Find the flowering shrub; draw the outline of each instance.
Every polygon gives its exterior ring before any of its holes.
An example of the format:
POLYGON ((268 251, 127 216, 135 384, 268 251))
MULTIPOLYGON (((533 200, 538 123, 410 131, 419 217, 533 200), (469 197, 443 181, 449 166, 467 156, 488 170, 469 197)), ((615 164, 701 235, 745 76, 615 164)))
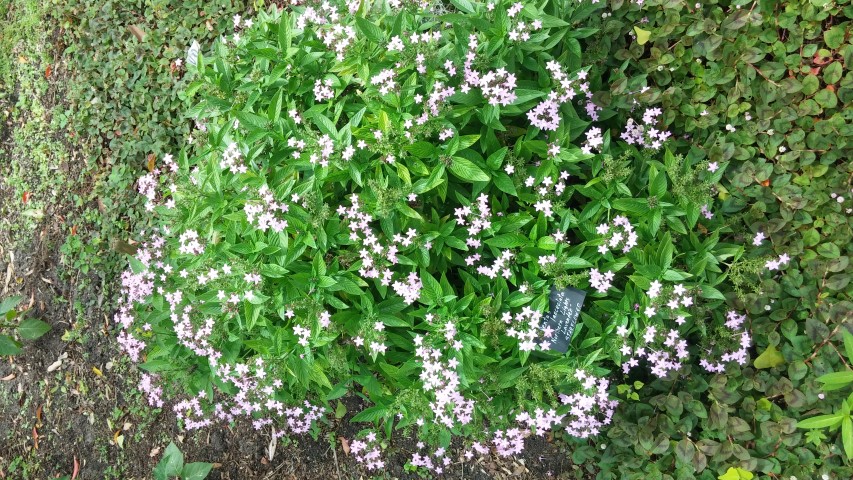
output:
MULTIPOLYGON (((439 449, 414 455, 411 465, 441 474, 452 435, 464 437, 466 458, 494 449, 500 456, 520 453, 525 438, 554 430, 581 443, 612 423, 617 402, 609 396, 608 374, 629 373, 643 361, 656 385, 672 381, 698 367, 720 374, 747 364, 753 346, 749 314, 756 315, 743 284, 761 282, 792 260, 787 251, 772 255, 732 235, 716 194, 728 157, 698 157, 669 131, 674 110, 658 107, 645 89, 601 95, 606 73, 583 62, 581 45, 596 29, 580 26, 605 5, 547 2, 543 5, 455 0, 447 4, 326 2, 261 13, 254 21, 235 17, 236 30, 186 66, 194 78, 185 95, 198 100, 187 114, 198 126, 187 149, 164 157, 138 184, 153 218, 123 283, 124 302, 116 318, 121 346, 150 373, 140 386, 158 406, 166 396, 177 400, 172 408, 188 429, 249 416, 257 429, 276 421, 282 434, 307 432, 329 402, 352 391, 373 404, 352 419, 415 435, 439 449), (588 292, 567 356, 550 349, 554 330, 543 321, 551 290, 570 285, 588 292), (630 109, 641 104, 644 112, 638 125, 630 109)), ((371 470, 383 465, 375 431, 352 443, 354 455, 371 470)), ((666 435, 639 440, 645 451, 662 454, 671 450, 666 435)), ((632 15, 653 2, 638 2, 625 9, 632 15)), ((714 422, 726 423, 717 404, 714 422)), ((676 434, 688 443, 690 429, 676 434)), ((724 214, 737 207, 723 201, 724 214)))

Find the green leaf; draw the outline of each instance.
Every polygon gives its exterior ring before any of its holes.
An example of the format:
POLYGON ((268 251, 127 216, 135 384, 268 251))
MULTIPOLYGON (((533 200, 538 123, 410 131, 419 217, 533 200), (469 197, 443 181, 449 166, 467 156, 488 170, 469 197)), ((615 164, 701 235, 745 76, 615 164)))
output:
POLYGON ((768 345, 764 352, 757 357, 754 362, 754 366, 758 369, 763 369, 775 367, 784 364, 785 360, 782 354, 778 351, 774 345, 768 345))
POLYGON ((852 421, 849 415, 842 420, 842 441, 845 453, 847 457, 848 461, 853 459, 853 419, 852 421))
POLYGON ((23 297, 19 295, 13 296, 7 298, 0 303, 0 316, 2 316, 16 307, 21 301, 23 297))
POLYGON ((491 246, 499 248, 512 248, 527 245, 530 241, 526 236, 516 233, 507 233, 490 238, 485 240, 485 243, 491 246))
POLYGON ((10 337, 6 335, 0 335, 0 356, 8 356, 17 355, 21 350, 21 344, 10 337))
POLYGON ((845 330, 843 333, 843 338, 845 350, 846 355, 849 362, 853 362, 853 334, 851 334, 845 330))
POLYGON ((836 49, 840 48, 843 43, 845 35, 845 29, 844 25, 836 25, 824 31, 824 39, 826 46, 832 49, 836 49))
POLYGON ((172 441, 166 449, 161 460, 155 468, 153 474, 156 480, 166 480, 172 477, 180 476, 183 469, 184 461, 183 455, 175 444, 172 441))
POLYGON ((797 423, 797 428, 812 429, 819 428, 836 427, 841 424, 841 422, 844 417, 840 412, 835 414, 827 415, 822 415, 802 420, 797 423))
POLYGON ((475 9, 473 5, 470 0, 451 0, 451 2, 457 9, 461 11, 469 14, 474 13, 475 9))
POLYGON ((649 41, 651 36, 651 31, 646 30, 642 29, 635 25, 633 28, 637 38, 637 42, 639 45, 643 45, 649 41))
POLYGON ((374 43, 383 44, 384 42, 384 35, 382 30, 376 25, 363 17, 356 17, 356 28, 363 36, 374 43))
POLYGON ((260 272, 262 276, 269 278, 282 278, 286 276, 289 272, 285 267, 275 264, 263 264, 260 268, 260 272))
POLYGON ((290 16, 287 12, 283 12, 281 15, 278 31, 278 41, 282 52, 287 52, 292 43, 292 30, 290 24, 290 16))
POLYGON ((647 199, 629 198, 618 198, 611 202, 612 207, 617 210, 624 211, 635 214, 643 214, 649 212, 650 210, 647 199))
POLYGON ((442 291, 440 283, 430 274, 424 270, 421 274, 421 278, 423 285, 421 292, 421 297, 424 303, 428 305, 434 305, 438 303, 442 296, 442 291))
POLYGON ((335 411, 335 417, 336 419, 340 419, 347 415, 347 408, 345 404, 339 401, 338 400, 337 405, 335 411))
POLYGON ((403 148, 414 156, 420 158, 431 158, 435 151, 435 148, 431 142, 422 141, 418 141, 410 145, 407 145, 403 148))
POLYGON ((490 177, 471 161, 459 156, 453 158, 452 162, 448 167, 452 173, 460 179, 472 182, 477 181, 486 181, 490 180, 490 177))
POLYGON ((385 417, 388 413, 388 409, 384 407, 379 406, 375 406, 366 409, 354 416, 350 421, 353 422, 374 422, 385 417))
POLYGON ((50 330, 51 326, 45 322, 37 319, 24 319, 18 327, 18 333, 23 339, 30 340, 38 339, 50 330))
POLYGON ((839 389, 844 387, 853 382, 853 371, 846 371, 842 372, 835 372, 826 374, 819 377, 815 380, 824 384, 824 390, 826 391, 839 389))
POLYGON ((567 257, 563 262, 563 266, 568 269, 584 268, 588 268, 592 266, 590 262, 580 257, 567 257))
POLYGON ((200 462, 194 462, 184 466, 181 476, 182 480, 202 480, 206 478, 214 465, 210 463, 200 462))
POLYGON ((729 467, 725 474, 718 477, 719 480, 752 480, 754 476, 752 473, 739 467, 729 467))
POLYGON ((667 187, 667 181, 665 172, 657 172, 654 168, 653 170, 655 174, 650 177, 650 181, 649 190, 650 195, 660 198, 666 193, 667 187))

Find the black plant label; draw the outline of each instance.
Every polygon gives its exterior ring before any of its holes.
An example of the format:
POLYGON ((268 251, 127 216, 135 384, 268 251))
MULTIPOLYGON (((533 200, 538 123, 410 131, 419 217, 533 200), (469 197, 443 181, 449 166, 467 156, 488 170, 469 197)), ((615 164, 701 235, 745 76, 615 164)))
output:
POLYGON ((566 353, 579 317, 587 292, 570 287, 559 289, 552 287, 549 298, 550 308, 549 312, 544 315, 542 322, 545 334, 539 341, 550 342, 549 349, 566 353))

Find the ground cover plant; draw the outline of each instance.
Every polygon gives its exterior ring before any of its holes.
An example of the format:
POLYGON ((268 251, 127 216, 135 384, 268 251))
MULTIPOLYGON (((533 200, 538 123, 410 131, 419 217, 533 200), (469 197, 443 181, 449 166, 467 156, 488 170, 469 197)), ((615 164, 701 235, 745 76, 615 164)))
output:
MULTIPOLYGON (((107 138, 114 188, 101 189, 115 218, 138 211, 98 234, 128 255, 115 322, 120 347, 145 371, 138 386, 149 406, 170 410, 185 430, 247 423, 274 442, 320 432, 342 418, 357 426, 331 446, 360 463, 367 474, 386 475, 396 461, 422 476, 447 474, 488 457, 528 455, 531 440, 556 437, 578 468, 563 476, 609 478, 849 478, 853 431, 850 413, 851 241, 850 81, 849 1, 745 2, 610 1, 454 2, 313 2, 215 14, 216 36, 205 27, 186 30, 173 45, 150 38, 137 13, 172 29, 165 3, 131 5, 124 35, 177 77, 159 76, 166 104, 143 101, 151 121, 122 124, 121 136, 100 120, 125 110, 87 100, 74 107, 95 145, 107 138), (550 290, 570 286, 587 293, 567 354, 551 349, 560 336, 545 323, 550 290), (402 458, 393 451, 408 438, 418 443, 402 458)), ((113 32, 92 6, 71 15, 113 32)), ((88 264, 83 241, 64 248, 77 265, 88 264)), ((118 105, 136 100, 103 86, 118 105)))
MULTIPOLYGON (((586 439, 610 424, 616 402, 608 398, 609 375, 646 367, 655 379, 650 389, 673 389, 678 377, 700 368, 718 377, 692 377, 702 398, 658 394, 635 418, 646 425, 639 436, 611 428, 617 448, 636 444, 634 463, 607 451, 603 463, 619 458, 620 468, 671 470, 676 456, 681 475, 713 476, 715 470, 735 463, 742 471, 781 472, 781 463, 734 450, 734 436, 757 437, 742 418, 730 417, 723 403, 741 399, 725 381, 728 372, 777 367, 786 360, 766 337, 756 354, 754 318, 773 308, 764 290, 774 288, 770 272, 789 268, 795 249, 761 250, 764 240, 781 229, 743 223, 744 196, 720 182, 731 161, 752 159, 756 151, 724 142, 710 124, 685 123, 648 83, 665 87, 668 78, 635 74, 649 62, 630 63, 629 51, 640 61, 650 37, 663 46, 643 6, 631 5, 614 22, 604 5, 548 2, 542 4, 453 2, 449 5, 326 3, 234 19, 235 32, 206 51, 191 50, 187 67, 199 76, 187 93, 199 99, 187 114, 198 122, 189 147, 164 156, 138 184, 156 221, 123 280, 126 301, 116 319, 123 348, 148 371, 143 388, 158 405, 169 388, 187 397, 174 408, 189 429, 248 414, 258 429, 287 417, 279 434, 306 432, 326 403, 353 390, 374 405, 352 419, 415 435, 431 448, 412 457, 411 466, 439 473, 452 437, 464 437, 468 458, 491 447, 505 455, 521 452, 525 436, 545 433, 558 424, 565 437, 586 439), (584 287, 590 296, 567 357, 550 351, 551 333, 541 320, 552 285, 584 287), (618 68, 591 68, 581 56, 581 39, 621 26, 635 14, 639 25, 613 60, 627 60, 618 68), (648 424, 655 407, 666 405, 679 417, 689 402, 694 419, 685 424, 648 424), (701 417, 707 419, 699 445, 688 438, 701 417), (640 451, 662 457, 658 466, 636 455, 640 451)), ((700 94, 717 114, 750 116, 751 105, 708 92, 700 94)), ((383 466, 376 431, 368 431, 355 450, 370 471, 383 466)), ((811 328, 849 318, 849 303, 825 302, 811 328)), ((734 5, 722 27, 733 31, 761 18, 734 5)), ((793 394, 793 387, 783 392, 795 406, 815 405, 817 392, 793 394)), ((833 165, 846 145, 842 139, 839 148, 821 156, 820 164, 833 165)), ((842 465, 839 455, 821 461, 829 473, 842 465)), ((694 54, 714 61, 719 42, 694 54)), ((795 436, 795 422, 787 422, 783 432, 795 436)), ((725 46, 726 59, 744 48, 725 46)), ((780 448, 758 443, 759 454, 780 448)), ((676 25, 663 8, 662 24, 676 25)), ((832 122, 845 126, 840 111, 832 122)), ((754 65, 743 72, 753 81, 754 65)), ((762 410, 774 410, 765 396, 762 410)), ((710 17, 725 10, 711 6, 710 17)), ((690 13, 705 15, 699 4, 690 13)))

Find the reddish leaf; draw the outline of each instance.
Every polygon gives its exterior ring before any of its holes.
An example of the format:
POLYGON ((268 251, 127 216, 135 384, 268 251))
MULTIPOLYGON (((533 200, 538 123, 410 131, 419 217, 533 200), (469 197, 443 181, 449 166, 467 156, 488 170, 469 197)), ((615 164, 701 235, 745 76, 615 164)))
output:
POLYGON ((50 77, 52 73, 52 69, 51 65, 48 64, 45 71, 45 78, 50 78, 50 77))
POLYGON ((79 472, 79 464, 78 460, 76 456, 74 456, 73 472, 72 473, 71 480, 75 480, 79 472))
POLYGON ((28 202, 30 195, 31 194, 27 191, 25 191, 22 196, 22 200, 25 205, 28 202))

